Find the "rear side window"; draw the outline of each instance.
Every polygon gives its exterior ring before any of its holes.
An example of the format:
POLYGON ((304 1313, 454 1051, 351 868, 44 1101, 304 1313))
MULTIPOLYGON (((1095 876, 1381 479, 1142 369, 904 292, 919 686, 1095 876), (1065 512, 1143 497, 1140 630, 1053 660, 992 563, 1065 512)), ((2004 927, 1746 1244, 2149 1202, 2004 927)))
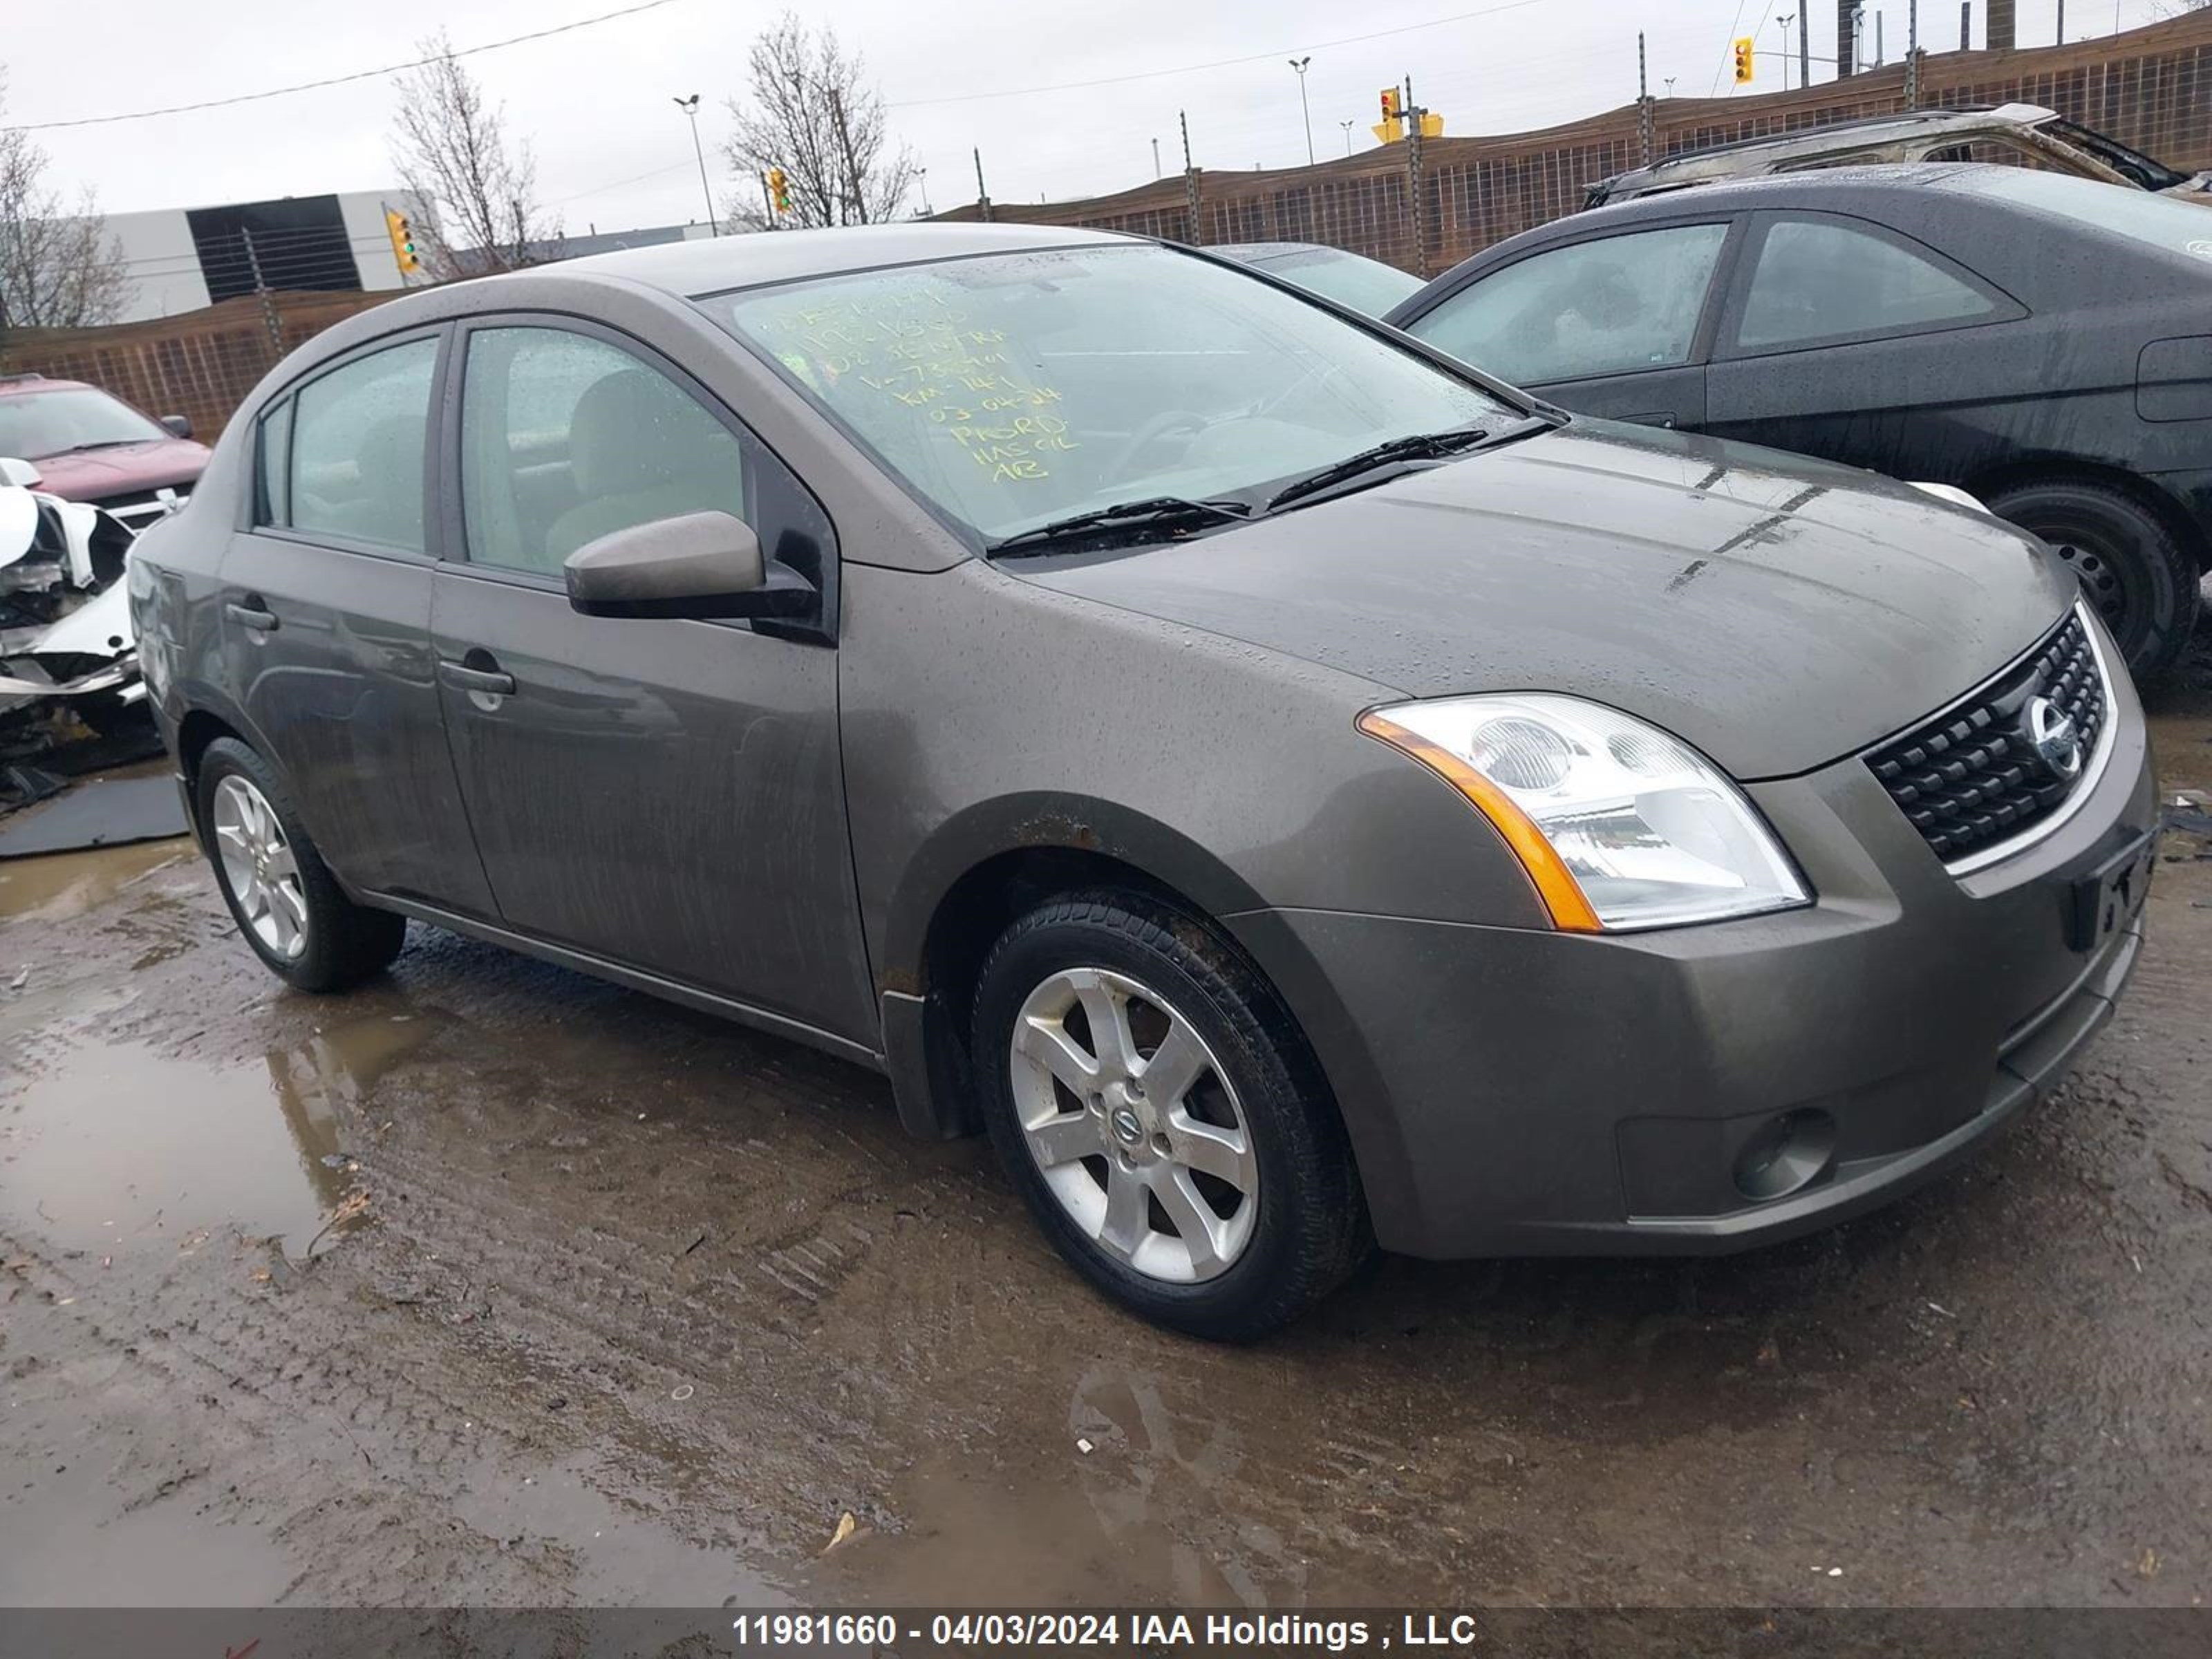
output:
POLYGON ((753 523, 747 508, 745 446, 684 387, 628 351, 594 337, 556 328, 527 326, 479 329, 469 336, 462 411, 462 486, 471 562, 557 576, 568 556, 600 536, 649 521, 717 509, 753 523))
MULTIPOLYGON (((323 535, 419 552, 425 550, 423 473, 430 399, 439 342, 425 337, 349 361, 295 392, 289 442, 283 446, 283 489, 264 496, 275 521, 308 535, 323 535)), ((264 425, 263 454, 268 464, 272 431, 264 425)))
POLYGON ((1849 337, 1908 332, 1973 321, 1996 314, 2000 307, 1991 296, 1935 260, 1866 229, 1833 220, 1784 220, 1769 225, 1747 292, 1736 342, 1742 349, 1755 350, 1849 337))
POLYGON ((1669 228, 1583 242, 1529 257, 1479 280, 1408 325, 1410 331, 1439 349, 1513 383, 1534 385, 1684 364, 1689 360, 1706 296, 1729 228, 1726 222, 1669 228))
POLYGON ((293 402, 288 397, 263 416, 260 422, 255 523, 283 526, 289 524, 289 454, 293 402))

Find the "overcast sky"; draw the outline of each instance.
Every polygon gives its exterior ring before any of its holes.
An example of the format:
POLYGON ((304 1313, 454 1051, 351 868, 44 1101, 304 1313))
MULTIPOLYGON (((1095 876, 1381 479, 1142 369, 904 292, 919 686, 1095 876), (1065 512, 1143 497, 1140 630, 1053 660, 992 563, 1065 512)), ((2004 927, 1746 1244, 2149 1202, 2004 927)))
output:
MULTIPOLYGON (((994 199, 1054 200, 1125 188, 1152 177, 1154 137, 1170 172, 1179 164, 1178 110, 1189 112, 1194 160, 1206 168, 1291 166, 1306 159, 1297 79, 1285 59, 1309 54, 1312 143, 1318 155, 1342 155, 1346 140, 1367 147, 1376 88, 1407 75, 1452 134, 1507 132, 1573 119, 1634 97, 1637 29, 1647 32, 1654 93, 1725 92, 1729 40, 1754 31, 1771 53, 1798 0, 816 0, 803 9, 860 48, 939 207, 975 194, 971 147, 980 145, 994 199), (1135 76, 1073 91, 1030 89, 1135 76)), ((0 40, 11 123, 58 121, 246 93, 401 61, 441 21, 461 48, 613 9, 625 0, 384 0, 369 6, 301 5, 297 0, 104 0, 92 7, 12 1, 0 40)), ((537 152, 541 195, 572 232, 626 229, 697 218, 703 210, 684 118, 669 100, 696 90, 718 200, 736 187, 715 153, 754 33, 783 8, 781 0, 669 0, 657 9, 471 58, 468 64, 537 152)), ((381 78, 219 110, 39 132, 60 183, 92 185, 107 211, 179 207, 390 186, 391 82, 381 78)), ((2066 27, 2076 38, 2148 21, 2157 0, 2070 0, 2066 27)), ((2018 0, 2021 44, 2051 42, 2059 0, 2018 0)), ((1955 0, 1923 0, 1921 15, 1930 47, 1956 46, 1955 0)), ((1884 15, 1891 56, 1903 51, 1907 0, 1868 0, 1884 15)), ((1832 57, 1835 5, 1814 0, 1812 52, 1832 57)), ((1753 91, 1778 89, 1784 64, 1768 55, 1753 91)))

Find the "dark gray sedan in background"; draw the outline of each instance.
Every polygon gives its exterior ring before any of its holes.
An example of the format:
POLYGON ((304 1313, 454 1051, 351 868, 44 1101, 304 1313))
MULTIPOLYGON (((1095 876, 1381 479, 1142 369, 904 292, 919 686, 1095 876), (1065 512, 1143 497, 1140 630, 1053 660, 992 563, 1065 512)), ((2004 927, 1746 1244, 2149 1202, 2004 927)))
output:
POLYGON ((2199 608, 2199 577, 2212 566, 2212 219, 2202 207, 2160 195, 2010 166, 1916 163, 1710 184, 1571 216, 1486 249, 1390 312, 1389 319, 1461 357, 1577 411, 1760 442, 1902 477, 1961 487, 2050 544, 2068 563, 2138 675, 2171 668, 2189 641, 2199 608))
POLYGON ((2137 956, 2154 805, 2142 719, 2104 624, 2050 554, 1998 521, 1855 471, 1692 436, 1562 418, 1419 344, 1196 252, 1073 230, 936 225, 750 236, 638 251, 410 295, 333 327, 279 365, 230 422, 190 508, 141 540, 130 574, 144 672, 198 834, 247 943, 292 986, 333 991, 392 963, 414 917, 776 1031, 887 1073, 901 1120, 924 1136, 987 1130, 1052 1243, 1098 1287, 1148 1316, 1200 1334, 1249 1338, 1297 1314, 1376 1244, 1422 1255, 1728 1249, 1856 1213, 1947 1166, 2038 1097, 2107 1015, 2137 956))

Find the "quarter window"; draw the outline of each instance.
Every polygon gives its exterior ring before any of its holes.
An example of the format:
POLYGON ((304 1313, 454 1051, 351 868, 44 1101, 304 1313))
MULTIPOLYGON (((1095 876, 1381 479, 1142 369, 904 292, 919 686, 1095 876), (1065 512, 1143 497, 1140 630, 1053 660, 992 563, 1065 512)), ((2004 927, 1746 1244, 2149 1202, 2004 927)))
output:
POLYGON ((1582 242, 1518 261, 1462 290, 1409 325, 1412 332, 1446 352, 1512 382, 1534 385, 1682 365, 1692 355, 1699 319, 1729 227, 1717 223, 1676 227, 1582 242))
MULTIPOLYGON (((424 337, 354 359, 308 383, 296 393, 284 470, 289 488, 265 501, 274 521, 310 535, 320 534, 420 552, 424 550, 424 461, 430 397, 439 349, 436 339, 424 337)), ((264 428, 264 459, 274 429, 264 428)))
POLYGON ((593 337, 560 329, 530 326, 482 329, 470 335, 462 410, 462 489, 471 562, 556 576, 568 556, 600 536, 647 522, 715 509, 747 520, 744 444, 687 391, 626 350, 593 337))
POLYGON ((1769 226, 1747 293, 1737 340, 1741 349, 1753 350, 1860 336, 1907 332, 1984 319, 1999 308, 1990 296, 1936 263, 1881 235, 1832 220, 1784 220, 1769 226))

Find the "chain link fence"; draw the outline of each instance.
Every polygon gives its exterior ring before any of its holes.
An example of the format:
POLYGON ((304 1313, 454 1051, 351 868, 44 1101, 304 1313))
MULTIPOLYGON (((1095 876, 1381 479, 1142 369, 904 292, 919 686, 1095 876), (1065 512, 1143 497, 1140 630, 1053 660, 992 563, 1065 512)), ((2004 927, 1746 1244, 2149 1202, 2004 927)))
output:
POLYGON ((1049 204, 969 204, 937 215, 939 219, 994 219, 1116 230, 1206 244, 1285 240, 1324 243, 1375 258, 1424 276, 1437 274, 1492 243, 1580 209, 1591 183, 1653 161, 1723 143, 1908 110, 2022 102, 2042 105, 2185 172, 2212 167, 2212 11, 2199 11, 2139 30, 2069 46, 2002 52, 1911 53, 1905 61, 1793 92, 1724 99, 1649 99, 1558 128, 1511 136, 1405 141, 1310 167, 1251 173, 1198 169, 1110 197, 1049 204))

